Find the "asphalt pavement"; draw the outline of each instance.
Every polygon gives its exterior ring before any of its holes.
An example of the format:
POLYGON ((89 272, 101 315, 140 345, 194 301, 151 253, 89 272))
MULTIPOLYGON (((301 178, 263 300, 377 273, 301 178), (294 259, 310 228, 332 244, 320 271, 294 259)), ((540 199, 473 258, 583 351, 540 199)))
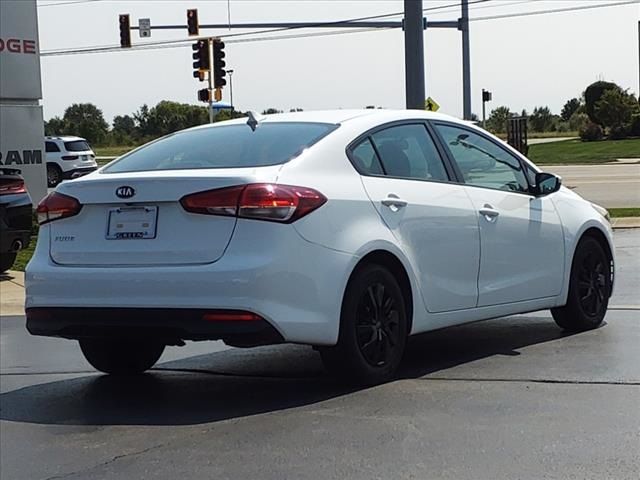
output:
POLYGON ((540 166, 543 170, 560 175, 563 179, 563 184, 572 189, 583 197, 607 208, 620 207, 640 207, 640 163, 630 164, 611 163, 599 165, 547 166, 540 166))
POLYGON ((640 465, 640 229, 615 231, 618 266, 616 289, 604 326, 596 330, 570 335, 558 330, 548 312, 521 315, 436 331, 412 339, 398 380, 375 388, 355 389, 337 384, 323 372, 316 352, 309 348, 291 345, 244 350, 228 348, 217 341, 169 348, 155 370, 137 379, 119 379, 97 374, 85 363, 75 342, 29 336, 24 330, 24 316, 5 316, 0 318, 0 477, 4 479, 286 479, 542 479, 637 479, 640 465))

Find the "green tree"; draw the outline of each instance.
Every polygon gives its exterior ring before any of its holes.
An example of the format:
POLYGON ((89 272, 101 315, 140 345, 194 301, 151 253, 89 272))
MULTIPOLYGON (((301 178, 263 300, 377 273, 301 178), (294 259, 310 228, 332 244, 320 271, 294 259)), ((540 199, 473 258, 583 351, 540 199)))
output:
POLYGON ((591 121, 599 125, 603 126, 602 121, 598 116, 595 110, 596 103, 600 100, 605 91, 613 89, 622 90, 617 84, 604 81, 597 81, 588 86, 584 93, 585 105, 585 110, 591 121))
POLYGON ((133 115, 140 136, 146 139, 159 137, 173 132, 194 126, 204 124, 208 122, 208 112, 206 107, 179 103, 165 100, 160 102, 155 106, 150 108, 145 104, 133 115))
POLYGON ((91 143, 99 143, 103 141, 107 134, 109 126, 105 120, 102 111, 94 105, 90 103, 83 103, 79 104, 73 104, 66 109, 62 120, 64 124, 65 134, 70 135, 76 135, 85 138, 91 143))
POLYGON ((295 107, 297 108, 292 108, 288 111, 291 112, 301 112, 305 111, 301 108, 295 107))
POLYGON ((214 120, 215 122, 228 120, 237 118, 246 117, 245 113, 239 111, 228 109, 223 109, 215 116, 214 120))
POLYGON ((114 117, 113 122, 113 131, 119 132, 123 134, 129 135, 133 135, 135 133, 136 129, 135 121, 133 117, 129 115, 123 115, 114 117))
POLYGON ((274 114, 283 113, 283 112, 284 111, 273 108, 269 108, 265 110, 261 113, 264 115, 274 114))
POLYGON ((44 131, 46 136, 57 136, 65 134, 65 125, 63 120, 60 117, 56 116, 47 121, 44 122, 44 131))
POLYGON ((507 122, 511 115, 509 108, 505 106, 501 106, 493 110, 492 110, 486 122, 486 128, 491 131, 497 133, 502 133, 506 132, 507 126, 507 122))
POLYGON ((610 138, 622 138, 628 135, 631 129, 631 124, 633 115, 640 112, 640 108, 634 95, 620 89, 610 89, 605 91, 595 105, 594 112, 604 128, 608 129, 610 138))
POLYGON ((529 124, 532 131, 541 132, 549 131, 553 128, 554 120, 553 115, 548 107, 544 106, 545 107, 538 107, 534 108, 533 112, 528 118, 529 124))
POLYGON ((568 122, 574 113, 580 108, 581 104, 579 98, 572 98, 566 102, 561 111, 561 117, 564 122, 568 122))

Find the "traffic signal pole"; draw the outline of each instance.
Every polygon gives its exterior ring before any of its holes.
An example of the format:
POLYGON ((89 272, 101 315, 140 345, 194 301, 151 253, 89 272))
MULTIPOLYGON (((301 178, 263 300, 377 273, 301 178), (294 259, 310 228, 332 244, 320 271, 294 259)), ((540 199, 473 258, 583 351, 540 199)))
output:
POLYGON ((468 4, 468 0, 461 0, 461 8, 460 29, 462 33, 462 58, 463 80, 463 119, 467 120, 471 120, 472 111, 471 104, 471 86, 470 57, 469 21, 468 4))
MULTIPOLYGON (((199 29, 274 29, 285 28, 290 29, 313 28, 405 28, 405 63, 406 109, 425 109, 425 95, 424 30, 428 28, 455 28, 462 32, 463 95, 463 115, 465 119, 471 119, 471 93, 468 0, 461 0, 461 17, 454 21, 428 21, 423 16, 423 0, 404 0, 404 11, 405 17, 403 21, 375 21, 291 22, 266 22, 225 24, 198 24, 197 9, 188 10, 188 24, 158 25, 148 25, 147 30, 187 30, 190 36, 199 36, 199 29)), ((122 37, 122 25, 121 28, 121 47, 130 47, 122 37)), ((139 30, 140 26, 130 26, 129 30, 139 30)))
POLYGON ((405 62, 406 108, 423 110, 425 106, 424 46, 424 23, 422 10, 423 6, 422 0, 404 0, 404 11, 405 17, 404 32, 405 46, 405 62))
POLYGON ((210 62, 209 65, 210 65, 208 75, 208 89, 209 93, 208 98, 208 103, 209 123, 214 123, 213 100, 213 78, 214 60, 212 57, 212 48, 213 42, 211 38, 207 40, 209 58, 210 62))

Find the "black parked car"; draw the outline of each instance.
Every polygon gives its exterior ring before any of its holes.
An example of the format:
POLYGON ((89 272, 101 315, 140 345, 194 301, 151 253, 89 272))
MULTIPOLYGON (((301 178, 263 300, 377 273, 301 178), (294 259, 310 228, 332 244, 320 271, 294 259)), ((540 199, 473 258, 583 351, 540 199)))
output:
POLYGON ((0 273, 6 271, 13 265, 18 251, 29 246, 32 222, 32 204, 31 199, 25 187, 24 181, 20 170, 0 167, 0 273))

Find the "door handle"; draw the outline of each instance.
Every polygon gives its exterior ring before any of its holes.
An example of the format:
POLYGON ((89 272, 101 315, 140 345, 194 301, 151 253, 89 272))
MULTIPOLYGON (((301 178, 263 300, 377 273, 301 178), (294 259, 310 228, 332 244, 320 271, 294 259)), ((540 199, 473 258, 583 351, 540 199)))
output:
POLYGON ((384 205, 390 207, 395 207, 396 209, 407 206, 408 202, 407 201, 400 198, 397 195, 393 194, 388 194, 387 198, 386 198, 381 201, 382 205, 384 205))
POLYGON ((485 203, 484 207, 479 210, 479 213, 484 216, 487 221, 491 222, 495 220, 499 215, 499 211, 495 210, 491 205, 485 203))

